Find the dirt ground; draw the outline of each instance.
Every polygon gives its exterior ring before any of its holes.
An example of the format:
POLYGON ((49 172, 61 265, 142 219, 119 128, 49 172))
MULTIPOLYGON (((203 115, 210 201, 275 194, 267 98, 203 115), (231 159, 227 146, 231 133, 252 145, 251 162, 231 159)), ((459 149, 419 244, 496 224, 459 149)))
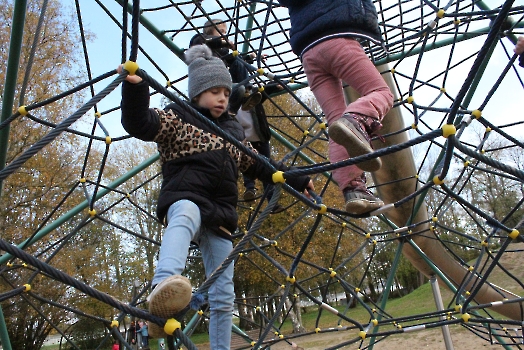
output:
MULTIPOLYGON (((386 339, 375 344, 373 350, 417 350, 421 349, 436 350, 446 350, 446 347, 441 329, 428 329, 419 331, 390 336, 386 339)), ((307 350, 321 350, 336 346, 354 337, 356 335, 345 330, 340 332, 324 333, 304 336, 292 340, 299 346, 307 350)), ((476 350, 480 349, 489 350, 500 350, 505 348, 501 345, 493 345, 459 326, 451 326, 450 330, 454 350, 476 350)), ((291 346, 287 343, 283 341, 271 346, 271 350, 291 350, 291 346)), ((355 343, 337 349, 359 349, 360 344, 355 343)), ((198 346, 198 350, 208 350, 210 349, 208 344, 198 346)))

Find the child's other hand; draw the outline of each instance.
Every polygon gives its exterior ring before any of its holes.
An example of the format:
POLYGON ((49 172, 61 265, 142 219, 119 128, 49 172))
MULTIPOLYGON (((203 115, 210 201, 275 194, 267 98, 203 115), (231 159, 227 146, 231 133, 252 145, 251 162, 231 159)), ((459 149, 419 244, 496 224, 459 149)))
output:
MULTIPOLYGON (((141 82, 142 80, 142 78, 137 75, 129 75, 124 79, 127 81, 133 84, 137 84, 141 82)), ((118 74, 121 74, 123 70, 123 65, 121 64, 116 69, 118 74)))
POLYGON ((524 53, 524 36, 520 36, 518 39, 518 40, 514 49, 514 52, 519 55, 523 53, 524 53))
POLYGON ((312 181, 313 180, 310 180, 304 191, 304 194, 307 198, 312 199, 312 196, 310 195, 308 190, 310 190, 314 191, 314 185, 312 181))

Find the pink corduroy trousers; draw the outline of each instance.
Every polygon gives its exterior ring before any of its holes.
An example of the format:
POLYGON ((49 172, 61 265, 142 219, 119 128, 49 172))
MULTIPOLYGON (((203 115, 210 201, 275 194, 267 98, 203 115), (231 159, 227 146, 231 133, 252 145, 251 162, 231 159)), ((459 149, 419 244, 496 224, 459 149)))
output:
MULTIPOLYGON (((393 101, 393 96, 388 86, 374 65, 366 54, 358 41, 350 38, 334 38, 320 43, 307 50, 302 57, 302 64, 307 77, 310 88, 327 118, 329 126, 347 112, 360 114, 374 118, 381 121, 392 107, 393 101), (346 106, 342 85, 342 81, 352 87, 360 94, 360 98, 346 106)), ((340 190, 346 188, 352 180, 361 176, 363 171, 354 165, 337 169, 332 172, 334 180, 338 183, 340 190)), ((330 140, 329 145, 329 160, 333 163, 350 158, 344 147, 330 140)))

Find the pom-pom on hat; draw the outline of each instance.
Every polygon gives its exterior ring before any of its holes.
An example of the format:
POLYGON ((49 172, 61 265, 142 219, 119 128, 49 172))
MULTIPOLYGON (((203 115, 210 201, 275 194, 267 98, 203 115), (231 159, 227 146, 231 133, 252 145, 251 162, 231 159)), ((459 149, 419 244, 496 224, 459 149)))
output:
POLYGON ((216 87, 226 87, 231 93, 232 87, 232 81, 231 76, 223 61, 218 58, 213 56, 211 49, 205 45, 198 45, 190 48, 185 52, 185 60, 188 67, 188 92, 190 100, 197 96, 204 91, 216 87))

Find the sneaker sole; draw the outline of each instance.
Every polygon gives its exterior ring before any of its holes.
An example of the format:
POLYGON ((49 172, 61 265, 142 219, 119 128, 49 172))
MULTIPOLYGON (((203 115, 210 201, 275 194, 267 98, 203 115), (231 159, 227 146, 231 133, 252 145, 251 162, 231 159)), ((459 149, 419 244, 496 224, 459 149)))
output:
POLYGON ((245 201, 249 202, 254 201, 256 195, 254 193, 250 192, 245 192, 247 193, 244 193, 243 197, 244 201, 245 201))
POLYGON ((163 318, 168 318, 172 317, 182 310, 186 306, 188 305, 191 299, 192 289, 190 282, 185 276, 175 275, 167 278, 156 286, 148 298, 149 304, 149 310, 150 314, 163 318))
MULTIPOLYGON (((361 133, 350 123, 344 123, 343 119, 339 119, 329 127, 328 132, 330 138, 335 142, 345 147, 348 153, 351 157, 355 157, 368 154, 373 152, 373 150, 366 139, 362 139, 361 133)), ((376 158, 356 164, 355 165, 359 168, 364 171, 372 172, 380 169, 382 165, 380 158, 376 158)))
POLYGON ((250 95, 247 99, 247 101, 243 104, 242 105, 241 109, 244 111, 249 111, 261 102, 262 96, 260 95, 250 95))
POLYGON ((383 201, 380 200, 376 201, 371 201, 364 199, 356 199, 346 203, 346 207, 345 208, 347 213, 358 215, 366 213, 378 209, 384 205, 383 201))

